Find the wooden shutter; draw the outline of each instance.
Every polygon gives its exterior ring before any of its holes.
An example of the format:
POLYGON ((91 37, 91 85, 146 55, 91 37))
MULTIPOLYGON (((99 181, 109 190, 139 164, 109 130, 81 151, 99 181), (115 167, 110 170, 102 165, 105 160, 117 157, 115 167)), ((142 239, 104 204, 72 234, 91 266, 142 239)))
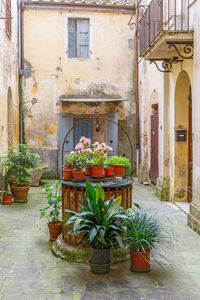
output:
MULTIPOLYGON (((59 166, 59 172, 61 175, 62 153, 62 147, 64 139, 68 131, 72 128, 73 124, 73 115, 71 114, 59 114, 59 160, 58 158, 59 166)), ((73 152, 73 130, 72 130, 69 135, 65 143, 64 148, 63 157, 67 154, 69 154, 72 150, 73 152)))
MULTIPOLYGON (((113 152, 109 154, 111 155, 117 155, 118 153, 118 127, 117 125, 113 123, 108 121, 107 124, 107 143, 111 148, 112 146, 113 152)), ((108 114, 107 117, 108 120, 113 121, 117 123, 118 123, 118 113, 111 113, 113 114, 108 114)))
POLYGON ((77 123, 82 120, 80 119, 75 119, 74 121, 74 125, 77 124, 77 125, 74 129, 74 146, 78 143, 81 137, 84 136, 91 139, 92 143, 93 141, 93 121, 91 120, 87 120, 83 121, 78 124, 77 123))
POLYGON ((85 20, 78 19, 77 22, 77 57, 84 58, 90 57, 89 56, 89 20, 85 19, 85 20))
POLYGON ((77 57, 77 24, 76 20, 72 19, 69 19, 68 22, 68 57, 77 57))

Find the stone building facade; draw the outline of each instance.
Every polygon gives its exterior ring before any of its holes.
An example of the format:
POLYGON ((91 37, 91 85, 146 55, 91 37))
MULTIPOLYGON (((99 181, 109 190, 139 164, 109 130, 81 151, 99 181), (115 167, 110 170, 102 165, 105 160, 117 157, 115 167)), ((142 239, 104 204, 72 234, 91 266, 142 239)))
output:
POLYGON ((129 155, 130 149, 127 138, 117 126, 106 120, 111 120, 118 123, 126 129, 135 146, 135 105, 133 85, 134 67, 134 38, 133 33, 129 28, 128 23, 134 11, 133 5, 135 1, 94 1, 89 1, 48 1, 22 1, 23 5, 24 67, 23 93, 24 111, 25 141, 33 146, 36 152, 40 154, 43 161, 48 163, 48 173, 53 175, 59 173, 61 168, 61 151, 63 139, 67 132, 72 126, 77 125, 70 134, 65 145, 64 154, 68 153, 72 150, 80 135, 86 135, 94 141, 104 141, 113 147, 115 153, 129 155))
MULTIPOLYGON (((6 0, 7 1, 0 1, 1 8, 0 17, 0 45, 1 43, 0 52, 0 119, 0 155, 2 156, 8 149, 8 147, 15 143, 18 143, 19 128, 18 101, 18 2, 6 0)), ((0 184, 1 185, 0 190, 4 184, 4 176, 5 170, 1 169, 0 184)))
POLYGON ((199 132, 200 134, 199 109, 200 54, 199 25, 200 7, 198 1, 160 1, 154 0, 152 1, 142 1, 141 4, 149 4, 140 21, 140 58, 139 62, 140 76, 140 130, 141 162, 140 175, 141 181, 148 179, 156 185, 157 192, 161 200, 180 201, 186 201, 191 202, 190 206, 189 225, 200 233, 200 157, 199 153, 200 143, 199 132), (146 25, 149 19, 148 32, 146 25))

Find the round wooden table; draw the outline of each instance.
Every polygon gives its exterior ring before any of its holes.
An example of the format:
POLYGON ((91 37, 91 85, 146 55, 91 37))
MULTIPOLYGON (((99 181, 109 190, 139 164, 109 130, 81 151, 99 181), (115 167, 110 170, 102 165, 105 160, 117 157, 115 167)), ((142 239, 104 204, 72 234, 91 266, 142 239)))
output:
MULTIPOLYGON (((83 201, 86 188, 86 182, 80 182, 66 181, 62 180, 62 218, 64 219, 70 215, 64 211, 67 209, 78 212, 80 211, 79 206, 83 205, 83 201)), ((121 195, 122 199, 122 203, 121 204, 124 209, 132 208, 132 181, 130 177, 125 177, 125 178, 113 180, 109 180, 101 182, 99 182, 103 188, 105 192, 105 200, 109 199, 113 196, 116 198, 121 195)), ((63 222, 63 227, 62 231, 63 235, 63 240, 68 243, 72 245, 79 245, 82 241, 82 235, 76 236, 72 236, 68 234, 68 229, 63 222)), ((95 187, 98 182, 90 182, 95 187)))

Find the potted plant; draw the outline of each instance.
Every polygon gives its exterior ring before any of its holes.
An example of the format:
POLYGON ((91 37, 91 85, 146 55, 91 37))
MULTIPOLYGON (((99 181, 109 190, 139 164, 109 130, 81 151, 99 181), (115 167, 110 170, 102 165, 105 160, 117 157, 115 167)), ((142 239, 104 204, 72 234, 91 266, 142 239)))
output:
POLYGON ((66 180, 71 180, 72 178, 72 162, 74 162, 74 151, 73 151, 69 154, 65 155, 65 160, 63 170, 63 179, 66 180))
POLYGON ((155 250, 157 255, 164 257, 164 251, 168 251, 173 249, 173 244, 171 236, 160 222, 158 216, 154 215, 150 215, 145 211, 141 209, 137 209, 131 213, 129 213, 127 219, 125 220, 126 224, 125 229, 125 238, 129 248, 130 252, 131 267, 131 271, 135 272, 142 273, 150 271, 150 254, 154 255, 155 250))
POLYGON ((111 156, 107 159, 106 164, 108 166, 113 166, 114 170, 114 173, 116 177, 124 177, 125 173, 125 169, 128 170, 130 169, 131 165, 130 160, 123 156, 119 156, 116 155, 112 156, 111 156))
POLYGON ((72 172, 73 178, 77 180, 83 180, 85 176, 85 170, 84 172, 85 164, 87 159, 86 155, 82 152, 78 151, 74 151, 72 155, 71 164, 73 169, 72 172))
POLYGON ((105 143, 101 143, 97 142, 93 144, 93 156, 91 160, 92 164, 91 172, 91 176, 97 178, 102 178, 104 175, 104 165, 107 158, 107 153, 113 151, 111 147, 110 147, 105 143))
POLYGON ((92 151, 90 147, 91 147, 91 139, 86 137, 82 136, 79 141, 79 143, 75 146, 75 150, 83 153, 84 155, 85 153, 85 174, 89 176, 91 175, 91 160, 90 162, 92 151))
POLYGON ((0 191, 2 194, 3 192, 1 204, 5 205, 9 205, 13 203, 12 200, 12 194, 10 192, 6 191, 0 191))
POLYGON ((7 175, 10 180, 11 178, 13 182, 12 187, 12 192, 15 199, 15 202, 20 203, 28 202, 27 201, 28 192, 30 188, 30 175, 31 177, 30 171, 31 169, 35 169, 39 163, 39 158, 40 158, 38 154, 31 153, 31 151, 30 146, 29 146, 25 144, 22 144, 18 145, 13 145, 9 150, 6 157, 2 157, 2 164, 7 170, 7 175))
POLYGON ((119 246, 123 247, 123 243, 121 238, 122 228, 122 220, 126 216, 119 211, 124 209, 121 206, 121 196, 116 199, 112 198, 105 202, 105 194, 103 189, 97 182, 96 191, 90 182, 86 182, 86 193, 84 199, 84 205, 80 207, 80 211, 79 213, 68 210, 65 211, 71 214, 71 216, 66 222, 67 226, 71 227, 70 234, 76 235, 81 233, 83 235, 83 239, 84 243, 89 244, 91 248, 91 260, 90 258, 91 271, 96 274, 104 274, 109 272, 110 268, 110 250, 113 245, 117 242, 119 246))
POLYGON ((50 236, 50 240, 52 241, 56 240, 58 236, 62 233, 62 221, 60 217, 61 203, 62 199, 61 194, 61 185, 60 181, 56 181, 53 185, 46 184, 44 189, 42 190, 47 193, 46 198, 48 202, 48 206, 44 208, 40 208, 40 213, 41 217, 46 217, 48 221, 48 224, 50 236))

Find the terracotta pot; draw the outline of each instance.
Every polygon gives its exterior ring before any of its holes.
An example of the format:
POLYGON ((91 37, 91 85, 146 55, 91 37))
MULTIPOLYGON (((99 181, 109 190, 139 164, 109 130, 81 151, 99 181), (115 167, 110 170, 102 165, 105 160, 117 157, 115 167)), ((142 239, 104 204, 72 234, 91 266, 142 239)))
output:
POLYGON ((25 185, 24 183, 22 184, 13 184, 12 187, 12 191, 14 198, 14 202, 19 203, 23 203, 27 202, 28 192, 30 188, 30 183, 29 185, 25 185))
POLYGON ((150 270, 150 263, 149 265, 150 257, 150 253, 149 251, 145 252, 137 252, 130 250, 131 269, 131 271, 141 273, 149 272, 150 270))
POLYGON ((95 165, 91 167, 91 176, 93 177, 100 178, 104 176, 104 166, 99 166, 95 165))
POLYGON ((64 169, 63 167, 63 178, 64 180, 68 180, 72 179, 72 171, 71 167, 70 169, 65 167, 64 169))
POLYGON ((113 174, 113 169, 115 168, 111 167, 105 167, 104 169, 105 171, 105 175, 109 176, 113 174))
POLYGON ((75 179, 84 179, 85 175, 85 172, 83 171, 72 171, 73 177, 75 179))
POLYGON ((49 230, 50 236, 50 240, 52 241, 56 240, 58 236, 62 233, 62 224, 54 224, 48 223, 49 230))
POLYGON ((125 166, 123 165, 113 165, 114 171, 115 176, 118 177, 124 177, 125 173, 125 166))
POLYGON ((12 194, 10 195, 3 195, 2 200, 2 204, 5 205, 9 205, 13 203, 12 200, 12 194))
POLYGON ((91 176, 91 166, 85 166, 85 171, 87 176, 91 176))

